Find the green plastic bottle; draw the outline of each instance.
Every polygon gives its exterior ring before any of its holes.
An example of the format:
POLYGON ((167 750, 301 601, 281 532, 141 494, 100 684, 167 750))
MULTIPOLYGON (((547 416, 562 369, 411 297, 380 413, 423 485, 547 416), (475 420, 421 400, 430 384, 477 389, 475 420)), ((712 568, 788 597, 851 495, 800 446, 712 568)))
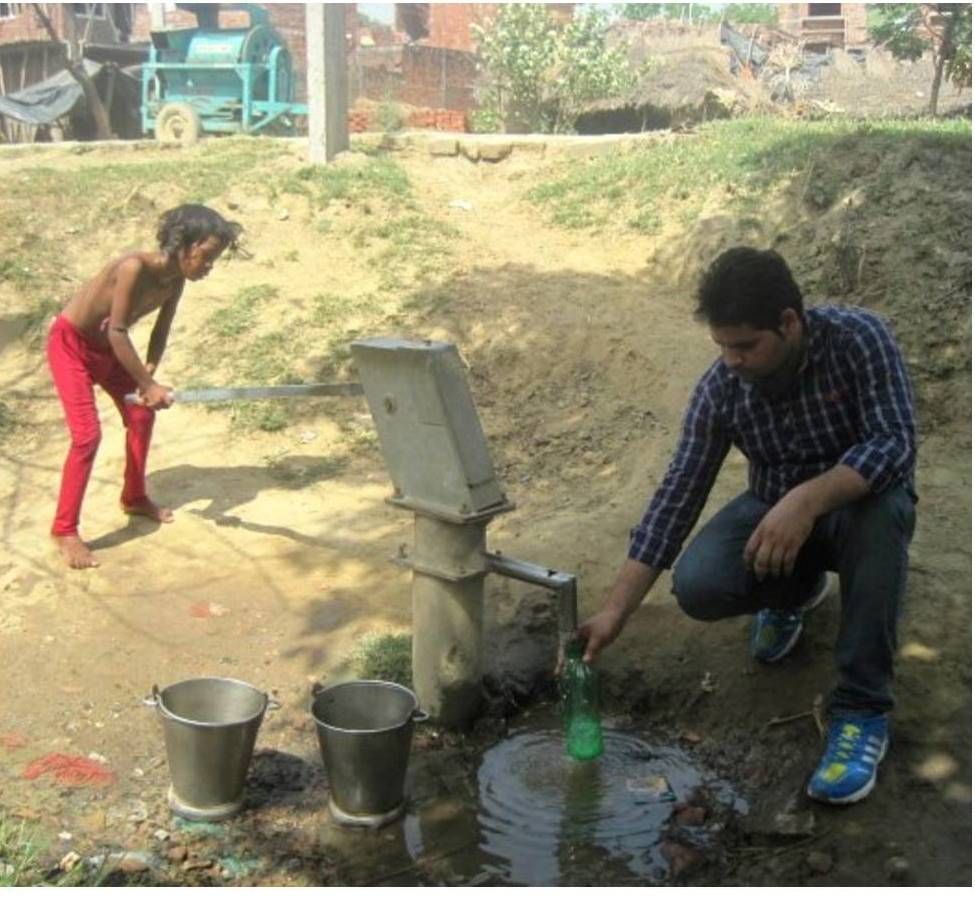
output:
POLYGON ((567 753, 575 760, 586 761, 595 759, 602 755, 604 749, 599 707, 598 673, 582 660, 584 645, 577 640, 567 644, 560 684, 560 692, 567 753))

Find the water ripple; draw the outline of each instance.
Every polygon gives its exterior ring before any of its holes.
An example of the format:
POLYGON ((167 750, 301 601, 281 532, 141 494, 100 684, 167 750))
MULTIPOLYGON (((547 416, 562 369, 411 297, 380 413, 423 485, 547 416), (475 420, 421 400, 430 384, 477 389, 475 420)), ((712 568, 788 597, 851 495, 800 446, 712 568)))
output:
POLYGON ((605 753, 597 760, 581 764, 566 755, 561 731, 549 729, 518 732, 485 753, 477 778, 481 808, 477 818, 482 831, 481 851, 497 861, 485 866, 510 882, 521 884, 554 884, 579 878, 578 870, 622 862, 637 878, 662 880, 668 868, 658 849, 663 830, 677 801, 684 801, 706 780, 680 747, 653 745, 623 731, 604 730, 605 753))

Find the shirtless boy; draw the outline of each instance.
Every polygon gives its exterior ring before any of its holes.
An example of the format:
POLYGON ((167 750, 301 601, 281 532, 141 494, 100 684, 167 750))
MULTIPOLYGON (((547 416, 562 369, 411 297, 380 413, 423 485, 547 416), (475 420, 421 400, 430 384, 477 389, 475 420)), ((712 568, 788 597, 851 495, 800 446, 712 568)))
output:
POLYGON ((172 522, 172 511, 155 504, 146 494, 145 469, 156 409, 169 407, 171 390, 154 379, 186 280, 197 281, 207 276, 217 258, 229 246, 234 248, 242 227, 202 205, 184 205, 162 214, 157 231, 159 251, 134 251, 112 260, 74 295, 51 324, 47 344, 48 361, 63 407, 72 442, 63 469, 57 510, 51 534, 61 554, 71 568, 98 567, 98 561, 78 532, 81 505, 102 434, 92 388, 96 383, 113 397, 126 429, 126 462, 121 504, 125 513, 145 516, 159 522, 172 522), (141 317, 159 310, 151 335, 145 363, 140 360, 127 331, 141 317), (125 394, 137 393, 141 403, 126 404, 125 394))

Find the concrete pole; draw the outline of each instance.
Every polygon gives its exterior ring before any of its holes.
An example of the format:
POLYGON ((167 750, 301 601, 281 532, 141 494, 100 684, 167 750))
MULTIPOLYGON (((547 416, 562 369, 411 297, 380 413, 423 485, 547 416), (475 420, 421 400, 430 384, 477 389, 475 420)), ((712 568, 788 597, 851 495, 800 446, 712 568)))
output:
POLYGON ((166 22, 165 9, 165 4, 161 2, 151 2, 146 5, 148 5, 150 20, 150 30, 154 32, 164 30, 166 22))
POLYGON ((344 4, 307 3, 306 8, 307 83, 309 115, 309 160, 315 164, 330 161, 338 153, 349 149, 347 59, 344 4))
POLYGON ((326 161, 325 135, 325 48, 324 3, 308 3, 305 8, 306 12, 306 66, 309 139, 309 160, 313 163, 322 163, 326 161))
POLYGON ((412 597, 413 601, 413 685, 421 706, 438 723, 449 728, 466 729, 479 712, 481 696, 483 607, 484 599, 486 522, 458 524, 416 513, 415 520, 412 597))
POLYGON ((326 156, 329 161, 340 152, 349 150, 348 118, 348 89, 346 23, 346 4, 327 4, 325 10, 325 76, 326 98, 326 156))

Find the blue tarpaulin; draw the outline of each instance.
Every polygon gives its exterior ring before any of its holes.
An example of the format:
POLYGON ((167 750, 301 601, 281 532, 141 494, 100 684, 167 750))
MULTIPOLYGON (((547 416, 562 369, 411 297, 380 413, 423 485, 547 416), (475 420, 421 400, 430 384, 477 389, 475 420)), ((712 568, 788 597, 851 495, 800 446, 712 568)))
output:
MULTIPOLYGON (((66 69, 42 81, 31 85, 18 92, 0 96, 0 114, 23 123, 36 126, 50 124, 71 112, 75 105, 83 96, 83 89, 66 69)), ((102 64, 86 59, 82 61, 87 77, 94 78, 101 71, 102 64)))

